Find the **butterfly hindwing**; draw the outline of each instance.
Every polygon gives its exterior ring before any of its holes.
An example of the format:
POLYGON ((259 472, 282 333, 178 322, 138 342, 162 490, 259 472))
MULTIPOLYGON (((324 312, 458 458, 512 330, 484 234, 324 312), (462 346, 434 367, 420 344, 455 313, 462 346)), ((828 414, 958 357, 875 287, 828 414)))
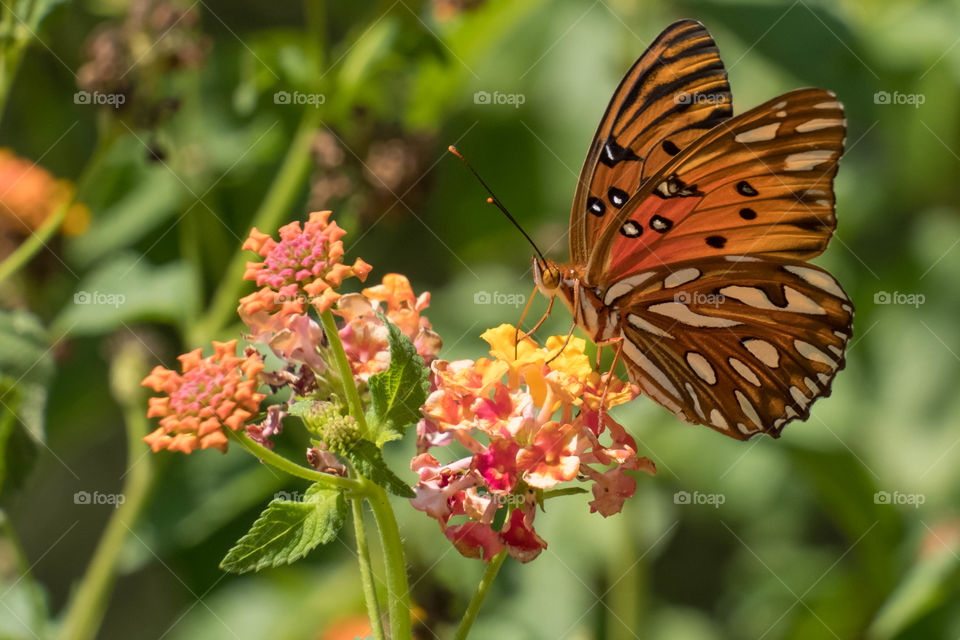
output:
POLYGON ((625 76, 610 102, 595 135, 582 170, 571 214, 571 254, 575 262, 586 263, 590 248, 607 220, 634 194, 643 182, 710 129, 730 117, 732 110, 729 83, 715 43, 703 25, 693 20, 682 20, 668 27, 650 46, 625 76))
POLYGON ((622 356, 631 378, 646 394, 688 422, 704 424, 734 438, 746 439, 760 431, 776 436, 790 419, 807 417, 813 401, 829 394, 833 377, 844 365, 844 350, 852 330, 853 307, 834 277, 819 267, 790 259, 729 256, 681 262, 645 271, 610 285, 600 293, 607 305, 617 308, 624 338, 622 356))
POLYGON ((608 282, 654 266, 685 260, 731 255, 772 255, 804 260, 823 252, 835 228, 833 182, 846 133, 843 109, 834 94, 818 89, 805 89, 787 93, 717 126, 651 177, 621 210, 609 217, 601 235, 591 247, 586 277, 596 283, 608 282))

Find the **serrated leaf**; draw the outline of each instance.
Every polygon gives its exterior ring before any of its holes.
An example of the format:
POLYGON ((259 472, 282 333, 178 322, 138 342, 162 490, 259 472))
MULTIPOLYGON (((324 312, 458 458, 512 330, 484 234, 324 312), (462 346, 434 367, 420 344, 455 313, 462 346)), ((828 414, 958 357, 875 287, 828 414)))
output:
POLYGON ((429 372, 412 341, 384 316, 379 315, 388 327, 391 359, 389 368, 385 371, 370 377, 368 382, 372 403, 370 415, 374 418, 376 442, 378 446, 387 441, 400 437, 407 426, 420 420, 420 409, 426 400, 429 389, 429 372))
POLYGON ((383 458, 379 448, 372 442, 368 440, 359 440, 343 454, 350 461, 358 473, 394 494, 406 498, 415 498, 415 493, 407 484, 390 470, 383 458))
POLYGON ((239 540, 220 563, 220 568, 231 573, 242 573, 290 564, 303 557, 316 546, 330 542, 335 538, 345 520, 347 511, 346 501, 341 491, 314 484, 306 490, 302 501, 274 499, 254 523, 248 533, 239 540))

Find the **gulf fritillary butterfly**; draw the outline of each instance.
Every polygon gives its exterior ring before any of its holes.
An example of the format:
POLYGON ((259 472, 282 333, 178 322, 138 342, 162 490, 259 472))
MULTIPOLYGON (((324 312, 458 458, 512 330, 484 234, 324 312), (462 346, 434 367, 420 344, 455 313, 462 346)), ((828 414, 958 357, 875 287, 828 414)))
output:
POLYGON ((588 152, 573 203, 570 222, 570 263, 560 264, 534 256, 533 267, 537 288, 549 298, 560 297, 578 324, 598 345, 616 344, 631 379, 647 395, 688 423, 703 424, 741 441, 761 432, 777 437, 789 420, 808 417, 813 400, 829 394, 834 374, 844 366, 844 349, 852 331, 853 305, 836 280, 824 270, 805 261, 823 252, 836 226, 832 183, 845 139, 844 109, 833 93, 818 89, 796 89, 733 118, 730 88, 715 42, 701 23, 687 19, 668 26, 631 68, 612 97, 588 152))

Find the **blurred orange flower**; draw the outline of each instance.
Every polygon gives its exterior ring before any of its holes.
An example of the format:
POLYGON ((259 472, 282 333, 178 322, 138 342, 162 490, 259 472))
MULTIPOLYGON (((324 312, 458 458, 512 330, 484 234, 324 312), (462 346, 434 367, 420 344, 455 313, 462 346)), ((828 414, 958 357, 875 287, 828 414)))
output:
POLYGON ((90 214, 86 206, 76 203, 70 205, 73 195, 73 186, 68 180, 58 180, 47 170, 24 158, 18 156, 8 149, 0 148, 0 227, 22 234, 29 234, 41 226, 47 218, 62 206, 70 206, 61 228, 65 234, 76 235, 84 232, 88 226, 90 214))

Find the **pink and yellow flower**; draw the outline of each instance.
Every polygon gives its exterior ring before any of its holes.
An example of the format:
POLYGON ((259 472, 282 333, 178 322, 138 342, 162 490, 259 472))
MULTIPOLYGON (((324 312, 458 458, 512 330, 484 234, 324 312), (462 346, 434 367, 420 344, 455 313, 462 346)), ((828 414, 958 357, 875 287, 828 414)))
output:
POLYGON ((165 395, 150 398, 147 418, 160 417, 160 427, 144 438, 154 452, 166 449, 190 454, 195 449, 215 448, 226 452, 228 440, 223 427, 236 431, 258 412, 260 404, 266 395, 257 392, 259 385, 258 377, 264 366, 259 354, 250 348, 242 358, 236 355, 237 341, 213 342, 214 354, 203 359, 200 348, 180 356, 182 374, 157 365, 141 384, 165 395))
POLYGON ((423 408, 423 417, 418 426, 418 448, 421 453, 411 465, 420 476, 412 506, 437 519, 446 536, 463 555, 488 560, 504 548, 521 563, 534 559, 547 545, 533 527, 538 497, 546 490, 577 480, 592 483, 591 511, 606 517, 620 511, 625 500, 635 492, 636 482, 626 471, 656 472, 650 459, 638 457, 636 442, 607 413, 610 408, 635 398, 637 389, 611 375, 595 372, 585 351, 585 340, 552 335, 542 348, 528 337, 516 345, 516 330, 507 324, 483 333, 493 359, 433 362, 432 391, 423 408), (443 466, 428 451, 455 441, 470 454, 443 466), (493 521, 502 507, 510 509, 505 524, 497 530, 493 521))
POLYGON ((359 294, 346 294, 339 299, 334 312, 344 320, 344 326, 338 332, 354 374, 359 380, 366 381, 370 376, 383 371, 389 366, 390 356, 387 327, 376 314, 381 312, 406 335, 411 339, 419 354, 428 365, 435 359, 442 345, 440 337, 434 332, 428 319, 419 313, 429 306, 430 295, 427 291, 419 296, 415 296, 407 278, 400 274, 391 273, 384 276, 381 284, 365 289, 359 294))

